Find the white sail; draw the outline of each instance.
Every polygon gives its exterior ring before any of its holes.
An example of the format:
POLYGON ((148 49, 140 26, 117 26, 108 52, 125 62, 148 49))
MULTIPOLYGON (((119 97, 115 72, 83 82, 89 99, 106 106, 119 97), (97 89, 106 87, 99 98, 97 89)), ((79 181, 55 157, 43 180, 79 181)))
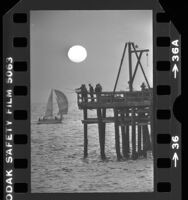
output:
POLYGON ((45 117, 52 117, 53 115, 53 90, 51 90, 50 96, 49 96, 47 104, 45 113, 45 117))
POLYGON ((68 112, 68 100, 65 94, 62 92, 58 90, 54 90, 57 97, 57 101, 59 110, 59 114, 61 115, 63 114, 67 114, 68 112))

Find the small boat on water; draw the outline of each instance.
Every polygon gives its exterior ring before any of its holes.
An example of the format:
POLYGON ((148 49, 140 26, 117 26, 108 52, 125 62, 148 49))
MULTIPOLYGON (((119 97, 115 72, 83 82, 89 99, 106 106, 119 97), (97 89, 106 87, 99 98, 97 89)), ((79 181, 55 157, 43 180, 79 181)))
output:
POLYGON ((68 100, 65 94, 62 92, 58 90, 54 90, 52 89, 49 96, 47 104, 45 113, 43 117, 38 120, 37 124, 56 124, 61 123, 63 119, 63 115, 68 113, 68 100), (54 116, 53 111, 53 92, 55 93, 57 102, 58 108, 59 109, 58 116, 54 116))

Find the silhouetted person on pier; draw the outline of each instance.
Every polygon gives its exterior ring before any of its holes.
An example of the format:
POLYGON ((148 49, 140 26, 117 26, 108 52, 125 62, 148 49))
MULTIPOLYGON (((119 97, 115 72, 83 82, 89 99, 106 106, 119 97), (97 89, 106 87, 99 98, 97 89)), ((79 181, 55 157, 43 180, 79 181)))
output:
POLYGON ((102 87, 99 83, 97 84, 96 85, 95 90, 97 98, 97 102, 98 100, 99 102, 100 94, 102 91, 102 87))
POLYGON ((86 87, 85 84, 82 84, 81 88, 80 86, 81 91, 82 99, 83 102, 87 102, 87 94, 88 92, 86 87))
POLYGON ((92 103, 94 100, 94 95, 93 92, 94 94, 94 89, 92 85, 90 83, 89 86, 89 90, 92 103))
POLYGON ((145 91, 146 90, 146 86, 144 82, 143 82, 140 87, 141 87, 142 91, 145 91))
POLYGON ((97 85, 96 83, 95 92, 97 93, 101 93, 102 91, 102 86, 98 83, 97 85))

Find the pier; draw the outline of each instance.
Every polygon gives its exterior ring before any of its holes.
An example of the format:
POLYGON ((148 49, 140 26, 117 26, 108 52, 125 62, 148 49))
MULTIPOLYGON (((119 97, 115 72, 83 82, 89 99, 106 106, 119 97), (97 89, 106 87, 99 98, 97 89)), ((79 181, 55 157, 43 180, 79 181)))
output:
POLYGON ((153 135, 152 118, 152 101, 153 91, 150 86, 141 63, 141 57, 144 52, 148 52, 150 50, 137 50, 134 43, 130 42, 125 44, 125 45, 117 76, 114 87, 113 91, 107 92, 103 91, 99 93, 97 92, 92 93, 87 92, 87 95, 83 96, 82 91, 77 91, 77 98, 78 108, 83 111, 83 121, 82 119, 84 134, 84 158, 88 158, 88 126, 91 124, 97 124, 98 126, 100 153, 101 159, 106 159, 105 150, 105 146, 106 126, 107 123, 114 123, 115 144, 115 148, 117 157, 117 160, 126 159, 136 159, 140 157, 147 157, 147 152, 148 150, 152 151, 152 139, 153 135), (128 47, 129 71, 129 91, 116 91, 118 81, 126 51, 128 47), (146 87, 143 83, 140 91, 134 91, 133 87, 133 83, 137 70, 140 65, 143 75, 147 85, 146 87), (132 56, 131 56, 134 52, 137 58, 137 63, 133 71, 132 66, 132 56), (96 114, 95 118, 88 117, 88 110, 95 110, 96 114), (113 110, 113 116, 107 116, 108 110, 109 109, 113 110), (120 136, 121 138, 122 144, 120 144, 120 136))

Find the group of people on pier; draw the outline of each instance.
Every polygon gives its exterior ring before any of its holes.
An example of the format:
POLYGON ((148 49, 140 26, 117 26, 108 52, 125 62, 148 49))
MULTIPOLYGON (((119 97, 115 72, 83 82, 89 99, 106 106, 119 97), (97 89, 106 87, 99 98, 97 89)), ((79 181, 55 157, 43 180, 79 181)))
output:
MULTIPOLYGON (((88 84, 89 87, 87 88, 85 84, 82 84, 81 87, 76 89, 76 92, 80 93, 79 94, 79 96, 82 102, 97 102, 101 99, 100 98, 102 91, 102 87, 100 83, 96 84, 95 88, 90 84, 88 84)), ((150 89, 147 88, 145 83, 143 82, 140 87, 142 92, 146 92, 150 89)))
POLYGON ((90 97, 90 101, 93 102, 95 101, 95 99, 94 95, 96 94, 96 98, 98 99, 98 96, 99 98, 101 91, 102 93, 102 87, 100 83, 96 84, 95 89, 94 88, 90 83, 89 86, 88 90, 85 84, 82 84, 80 88, 79 88, 75 90, 81 93, 82 102, 88 102, 88 100, 89 98, 87 97, 90 97))

